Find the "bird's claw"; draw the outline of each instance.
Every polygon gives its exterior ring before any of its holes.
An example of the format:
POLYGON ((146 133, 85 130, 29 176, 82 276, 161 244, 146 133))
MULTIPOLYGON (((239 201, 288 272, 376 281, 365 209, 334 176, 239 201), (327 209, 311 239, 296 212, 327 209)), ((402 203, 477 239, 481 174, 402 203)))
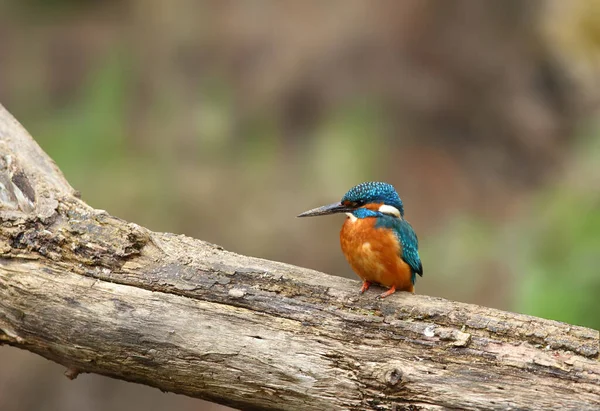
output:
POLYGON ((396 290, 395 286, 393 286, 385 292, 379 295, 378 298, 383 299, 392 294, 396 292, 396 290))

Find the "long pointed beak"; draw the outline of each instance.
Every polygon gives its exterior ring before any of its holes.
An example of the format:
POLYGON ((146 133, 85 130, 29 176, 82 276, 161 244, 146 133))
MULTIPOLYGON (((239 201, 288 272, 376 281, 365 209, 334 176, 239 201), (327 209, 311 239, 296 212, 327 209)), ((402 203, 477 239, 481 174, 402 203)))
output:
POLYGON ((308 217, 326 215, 330 214, 339 213, 349 212, 353 210, 353 208, 346 206, 339 202, 319 207, 306 211, 298 215, 297 217, 308 217))

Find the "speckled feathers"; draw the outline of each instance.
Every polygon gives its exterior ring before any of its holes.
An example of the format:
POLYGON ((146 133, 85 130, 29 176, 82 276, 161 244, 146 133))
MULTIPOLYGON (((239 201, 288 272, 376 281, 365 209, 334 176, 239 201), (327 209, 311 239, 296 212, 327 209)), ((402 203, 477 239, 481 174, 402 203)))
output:
POLYGON ((343 197, 341 201, 343 203, 357 204, 359 206, 371 203, 383 203, 394 207, 399 210, 400 214, 404 214, 403 204, 399 196, 393 186, 387 183, 381 182, 366 182, 358 185, 349 190, 343 197))

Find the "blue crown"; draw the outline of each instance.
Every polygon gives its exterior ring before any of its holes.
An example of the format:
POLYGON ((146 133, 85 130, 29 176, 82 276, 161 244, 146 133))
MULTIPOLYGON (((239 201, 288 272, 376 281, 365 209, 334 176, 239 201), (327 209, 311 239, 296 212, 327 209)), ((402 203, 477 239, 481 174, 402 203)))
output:
POLYGON ((382 182, 364 182, 350 189, 343 197, 341 201, 343 203, 347 202, 359 205, 360 206, 371 203, 383 203, 394 207, 399 210, 400 213, 403 217, 404 213, 403 204, 399 196, 392 185, 382 182))

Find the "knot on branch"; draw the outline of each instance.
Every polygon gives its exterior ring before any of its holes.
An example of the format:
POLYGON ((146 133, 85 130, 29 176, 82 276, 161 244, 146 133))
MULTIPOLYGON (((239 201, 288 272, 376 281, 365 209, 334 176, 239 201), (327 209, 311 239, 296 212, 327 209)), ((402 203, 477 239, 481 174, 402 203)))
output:
POLYGON ((394 386, 398 384, 398 383, 402 381, 403 373, 403 371, 399 368, 392 368, 386 372, 385 379, 386 384, 390 386, 394 386))
POLYGON ((410 365, 397 360, 393 360, 383 363, 375 363, 371 364, 371 371, 374 378, 381 384, 383 384, 389 388, 401 386, 408 382, 408 378, 405 369, 410 368, 410 365))

